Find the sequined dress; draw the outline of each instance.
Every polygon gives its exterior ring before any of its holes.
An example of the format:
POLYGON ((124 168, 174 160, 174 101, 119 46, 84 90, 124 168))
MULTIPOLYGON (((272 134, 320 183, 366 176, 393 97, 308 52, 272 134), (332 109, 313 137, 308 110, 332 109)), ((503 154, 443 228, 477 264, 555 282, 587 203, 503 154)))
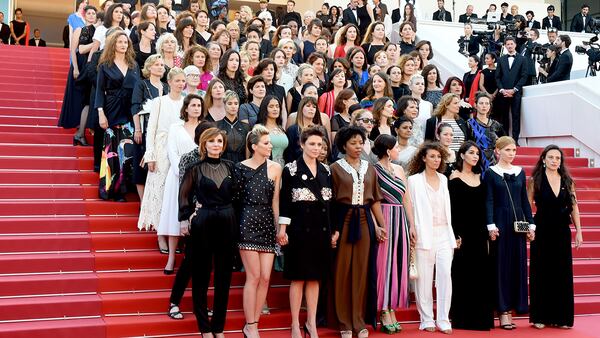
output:
POLYGON ((275 228, 272 204, 275 186, 274 181, 268 178, 267 165, 267 161, 255 169, 249 167, 241 163, 237 163, 234 170, 234 174, 241 189, 239 198, 241 203, 240 222, 240 236, 238 244, 239 249, 263 252, 270 252, 274 253, 276 251, 275 240, 275 228))

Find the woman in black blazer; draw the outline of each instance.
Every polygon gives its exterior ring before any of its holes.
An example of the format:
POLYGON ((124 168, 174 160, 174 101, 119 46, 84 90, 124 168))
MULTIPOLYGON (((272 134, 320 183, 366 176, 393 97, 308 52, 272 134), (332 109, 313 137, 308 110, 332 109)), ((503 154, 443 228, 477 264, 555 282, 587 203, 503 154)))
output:
POLYGON ((470 135, 467 124, 463 119, 459 117, 458 112, 460 109, 460 98, 457 94, 447 93, 442 98, 433 113, 431 118, 426 121, 425 140, 434 141, 436 140, 435 136, 437 127, 440 123, 445 122, 451 125, 453 129, 453 140, 450 149, 456 151, 460 148, 460 146, 467 138, 470 135))

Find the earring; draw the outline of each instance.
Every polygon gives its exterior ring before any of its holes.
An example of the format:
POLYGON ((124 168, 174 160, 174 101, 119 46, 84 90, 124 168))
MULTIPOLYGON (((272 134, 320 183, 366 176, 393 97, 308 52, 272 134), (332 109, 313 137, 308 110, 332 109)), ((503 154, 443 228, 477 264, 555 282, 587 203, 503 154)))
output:
POLYGON ((543 168, 546 168, 546 164, 544 162, 543 164, 543 168))

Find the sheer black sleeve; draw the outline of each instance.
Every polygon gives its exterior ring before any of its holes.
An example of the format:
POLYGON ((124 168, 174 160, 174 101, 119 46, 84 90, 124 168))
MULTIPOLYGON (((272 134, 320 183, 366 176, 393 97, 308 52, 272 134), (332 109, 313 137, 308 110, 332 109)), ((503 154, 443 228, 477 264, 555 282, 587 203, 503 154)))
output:
POLYGON ((190 216, 194 213, 195 209, 194 196, 194 192, 197 180, 197 172, 200 170, 196 167, 193 167, 185 172, 183 180, 181 182, 179 190, 179 206, 178 221, 184 221, 188 220, 190 216))

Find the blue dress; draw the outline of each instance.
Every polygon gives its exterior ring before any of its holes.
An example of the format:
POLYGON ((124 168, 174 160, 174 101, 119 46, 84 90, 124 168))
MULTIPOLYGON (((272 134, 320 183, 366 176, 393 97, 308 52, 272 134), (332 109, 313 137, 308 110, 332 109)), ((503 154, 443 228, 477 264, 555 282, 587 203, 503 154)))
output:
POLYGON ((534 224, 530 205, 527 197, 525 173, 520 167, 513 167, 510 173, 496 166, 492 166, 486 172, 484 180, 486 188, 486 208, 487 224, 495 224, 500 234, 495 241, 490 241, 490 254, 494 265, 493 272, 497 292, 495 305, 496 311, 503 312, 514 310, 518 313, 527 313, 528 307, 527 260, 526 234, 515 232, 513 226, 516 214, 519 221, 525 220, 532 224, 534 224), (515 213, 512 209, 508 189, 513 200, 515 213))

